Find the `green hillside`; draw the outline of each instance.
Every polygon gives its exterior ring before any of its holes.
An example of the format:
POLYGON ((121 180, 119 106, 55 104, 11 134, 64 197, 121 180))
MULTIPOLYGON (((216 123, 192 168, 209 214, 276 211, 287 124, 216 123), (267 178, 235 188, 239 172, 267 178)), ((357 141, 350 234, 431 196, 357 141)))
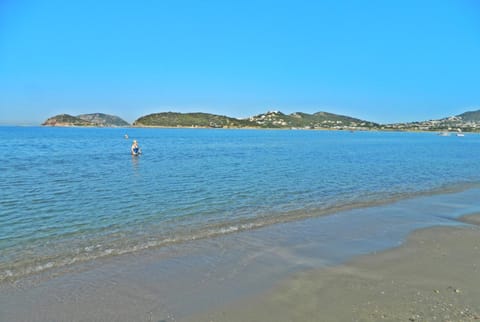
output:
POLYGON ((248 120, 241 120, 229 117, 206 113, 186 113, 165 112, 161 113, 156 113, 141 117, 132 124, 135 126, 172 127, 209 127, 213 128, 234 127, 232 128, 251 127, 256 125, 248 120))
POLYGON ((51 117, 45 121, 42 125, 47 126, 81 126, 104 127, 126 126, 130 126, 130 124, 120 118, 116 116, 100 113, 95 113, 91 114, 83 114, 78 116, 74 116, 67 114, 62 114, 51 117))
POLYGON ((77 117, 66 114, 61 114, 52 117, 48 119, 41 125, 45 126, 95 126, 95 124, 77 117))
POLYGON ((269 112, 251 117, 248 119, 251 121, 257 123, 258 126, 266 128, 333 128, 338 129, 354 127, 359 128, 374 128, 378 127, 378 124, 350 117, 324 112, 318 112, 314 114, 310 114, 298 112, 287 115, 279 111, 269 111, 269 112))
POLYGON ((83 120, 96 124, 96 126, 104 126, 109 127, 116 126, 121 127, 130 125, 129 123, 117 116, 100 113, 93 113, 91 114, 86 114, 78 115, 77 117, 83 120))
MULTIPOLYGON (((420 121, 407 123, 379 124, 347 116, 324 112, 319 112, 312 114, 298 112, 287 115, 279 111, 270 111, 243 119, 239 119, 226 116, 204 113, 188 113, 166 112, 156 113, 140 117, 132 125, 139 127, 189 127, 212 128, 266 128, 270 129, 279 128, 318 129, 347 130, 372 130, 419 131, 449 131, 480 132, 480 110, 467 112, 459 115, 436 120, 420 121)), ((46 120, 42 125, 49 126, 97 126, 101 127, 120 126, 131 126, 127 122, 117 116, 100 113, 83 114, 76 117, 66 114, 57 115, 46 120)))
POLYGON ((456 117, 460 117, 463 121, 468 122, 480 122, 480 110, 476 110, 478 111, 469 111, 461 114, 456 117))
POLYGON ((247 119, 239 119, 207 113, 180 113, 172 112, 156 113, 141 117, 133 123, 134 126, 171 127, 198 127, 227 128, 314 128, 342 128, 357 127, 372 128, 378 126, 377 124, 349 117, 323 112, 319 112, 314 114, 300 113, 300 112, 287 115, 277 111, 270 111, 266 113, 253 116, 247 119))

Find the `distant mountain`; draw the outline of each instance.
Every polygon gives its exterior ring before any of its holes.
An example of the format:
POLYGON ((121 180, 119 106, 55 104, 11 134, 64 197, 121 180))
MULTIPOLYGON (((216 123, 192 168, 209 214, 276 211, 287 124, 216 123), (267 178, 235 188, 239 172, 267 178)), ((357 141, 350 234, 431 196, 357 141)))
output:
POLYGON ((54 116, 46 120, 42 125, 47 126, 81 126, 104 127, 129 126, 130 124, 125 121, 117 116, 109 115, 101 113, 95 113, 91 114, 84 114, 77 116, 73 116, 66 114, 62 114, 54 116))
MULTIPOLYGON (((239 119, 220 115, 205 113, 188 113, 166 112, 156 113, 140 117, 132 125, 139 127, 189 127, 212 128, 295 128, 302 129, 369 130, 418 131, 449 131, 480 132, 480 110, 466 112, 458 115, 436 120, 421 121, 405 123, 379 124, 347 116, 324 112, 319 112, 312 114, 297 112, 288 115, 278 111, 270 111, 243 119, 239 119)), ((129 126, 127 122, 116 116, 100 113, 73 115, 63 114, 52 117, 46 120, 42 125, 49 126, 92 126, 96 127, 129 126)))
POLYGON ((117 116, 100 113, 94 113, 90 114, 86 114, 78 115, 77 117, 86 121, 91 122, 97 125, 98 126, 118 126, 120 127, 125 126, 129 126, 130 124, 124 120, 117 116))
POLYGON ((323 112, 319 112, 314 114, 308 114, 299 112, 287 115, 279 111, 270 111, 263 114, 256 115, 246 119, 239 119, 207 113, 178 113, 172 112, 156 113, 141 117, 132 124, 141 127, 145 126, 160 127, 201 127, 224 128, 332 128, 336 129, 353 128, 374 128, 379 126, 375 123, 364 121, 355 118, 323 112))
POLYGON ((41 125, 46 126, 95 126, 95 124, 91 122, 87 121, 84 120, 77 117, 66 114, 61 114, 49 118, 41 125))
POLYGON ((480 122, 480 110, 476 110, 478 111, 469 111, 456 116, 459 117, 457 118, 461 118, 464 122, 480 122))
POLYGON ((287 115, 279 111, 269 111, 269 112, 251 117, 248 119, 258 125, 258 126, 268 128, 309 128, 313 129, 328 128, 342 129, 349 128, 375 128, 379 126, 378 124, 346 116, 323 112, 319 112, 312 114, 298 112, 287 115))
POLYGON ((187 113, 166 112, 156 113, 140 117, 132 125, 141 127, 145 126, 146 127, 150 126, 155 127, 193 127, 232 128, 255 127, 255 124, 247 120, 242 120, 225 116, 206 113, 187 113))
POLYGON ((382 125, 380 129, 389 130, 412 131, 452 131, 475 132, 480 132, 480 110, 467 112, 461 114, 440 119, 405 123, 399 123, 382 125))

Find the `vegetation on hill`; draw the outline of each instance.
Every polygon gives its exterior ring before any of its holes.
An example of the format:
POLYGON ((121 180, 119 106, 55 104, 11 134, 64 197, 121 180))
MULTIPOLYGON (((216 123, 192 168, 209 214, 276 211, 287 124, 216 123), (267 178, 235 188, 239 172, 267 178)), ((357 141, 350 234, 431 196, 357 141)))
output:
MULTIPOLYGON (((347 116, 324 112, 319 112, 312 114, 298 112, 287 115, 279 111, 271 111, 244 119, 240 119, 207 113, 186 113, 168 112, 156 113, 140 117, 132 125, 139 127, 189 127, 212 128, 287 128, 310 129, 357 130, 382 130, 405 131, 453 131, 480 132, 480 110, 466 112, 459 115, 436 120, 421 121, 405 123, 379 124, 347 116)), ((130 126, 127 122, 116 116, 100 113, 84 114, 75 117, 67 114, 63 114, 52 117, 45 121, 42 125, 51 126, 130 126)))
POLYGON ((66 114, 60 114, 47 119, 44 123, 41 124, 44 126, 95 126, 95 124, 91 122, 87 121, 84 120, 77 117, 66 114))
POLYGON ((124 126, 129 126, 129 123, 120 118, 116 116, 99 113, 95 113, 91 114, 85 114, 77 116, 74 116, 66 114, 62 114, 54 116, 46 120, 42 125, 47 126, 84 126, 101 127, 124 126))
POLYGON ((465 122, 480 122, 480 110, 476 110, 478 111, 469 111, 456 116, 460 118, 465 122))
POLYGON ((231 128, 255 127, 255 124, 247 120, 241 120, 229 117, 206 113, 187 113, 165 112, 163 113, 156 113, 141 117, 133 123, 134 126, 171 127, 192 127, 231 128))
POLYGON ((98 126, 118 126, 120 127, 125 126, 129 126, 130 124, 124 120, 117 116, 100 113, 93 113, 91 114, 86 114, 78 115, 77 117, 84 120, 95 124, 98 126))
POLYGON ((157 113, 141 117, 133 123, 134 126, 173 127, 201 127, 224 128, 328 128, 349 128, 354 127, 375 128, 377 124, 349 117, 323 112, 315 113, 313 115, 299 112, 288 115, 278 111, 269 111, 269 112, 251 117, 247 119, 239 119, 207 113, 177 113, 173 112, 157 113))
POLYGON ((381 127, 382 129, 391 130, 421 131, 439 131, 443 132, 447 131, 476 132, 480 132, 480 110, 467 112, 462 114, 436 120, 421 121, 405 123, 399 123, 383 125, 381 127))
POLYGON ((248 119, 253 122, 254 122, 259 126, 269 128, 308 128, 313 129, 330 128, 339 129, 362 128, 368 129, 377 128, 379 125, 375 123, 362 120, 346 116, 323 112, 319 112, 312 114, 298 112, 287 115, 279 111, 269 111, 269 112, 251 117, 248 119))

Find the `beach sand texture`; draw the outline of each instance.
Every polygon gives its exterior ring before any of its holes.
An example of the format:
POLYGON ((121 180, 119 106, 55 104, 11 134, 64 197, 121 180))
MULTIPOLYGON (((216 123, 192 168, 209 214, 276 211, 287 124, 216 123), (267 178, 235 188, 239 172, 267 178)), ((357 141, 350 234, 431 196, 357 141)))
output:
POLYGON ((437 227, 416 231, 409 237, 408 242, 398 248, 375 254, 360 257, 344 265, 300 273, 281 283, 265 294, 233 303, 223 309, 189 317, 188 321, 467 321, 480 320, 480 226, 480 215, 463 217, 462 221, 475 224, 475 226, 449 228, 437 227))
MULTIPOLYGON (((258 292, 245 292, 242 288, 252 288, 248 281, 235 279, 224 280, 226 272, 215 274, 219 267, 192 275, 193 263, 188 254, 186 263, 179 257, 148 257, 133 255, 122 258, 113 258, 106 263, 89 267, 30 285, 21 282, 10 285, 0 285, 0 321, 217 321, 436 321, 480 321, 480 216, 461 217, 461 221, 471 225, 437 227, 417 230, 410 235, 406 243, 396 248, 374 254, 357 257, 342 265, 300 271, 284 278, 274 278, 273 288, 260 286, 258 292), (207 274, 214 274, 218 278, 208 279, 207 274), (205 284, 198 278, 206 278, 205 284), (126 259, 132 264, 126 266, 126 259)), ((244 277, 259 283, 265 279, 268 270, 246 270, 244 277)), ((239 264, 230 258, 228 270, 239 264)), ((272 265, 273 261, 267 260, 266 264, 272 265)))

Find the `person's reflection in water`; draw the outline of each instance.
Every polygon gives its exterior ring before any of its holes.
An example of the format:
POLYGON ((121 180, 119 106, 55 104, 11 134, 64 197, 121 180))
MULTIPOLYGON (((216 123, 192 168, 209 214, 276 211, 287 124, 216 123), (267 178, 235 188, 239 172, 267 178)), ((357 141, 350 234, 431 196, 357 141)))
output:
POLYGON ((134 155, 131 156, 132 160, 133 172, 134 170, 133 174, 137 176, 138 174, 139 176, 139 166, 140 158, 134 155))

